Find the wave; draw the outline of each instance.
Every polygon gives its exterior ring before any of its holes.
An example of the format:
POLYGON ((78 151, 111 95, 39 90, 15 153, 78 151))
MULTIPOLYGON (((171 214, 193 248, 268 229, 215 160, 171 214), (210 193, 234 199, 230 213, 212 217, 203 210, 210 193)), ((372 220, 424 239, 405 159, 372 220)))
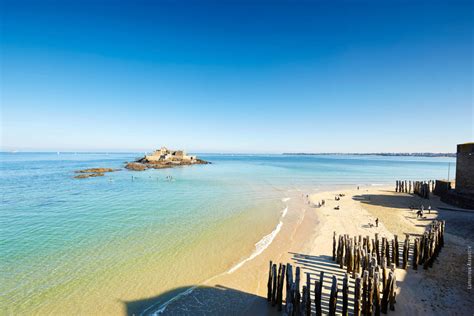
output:
MULTIPOLYGON (((288 211, 288 205, 282 212, 281 218, 278 224, 274 230, 269 234, 265 236, 259 241, 255 245, 255 249, 253 253, 248 257, 237 264, 227 271, 228 275, 234 272, 242 266, 247 262, 253 259, 259 255, 272 243, 274 239, 281 229, 283 224, 282 220, 286 215, 288 211)), ((285 198, 281 200, 285 200, 287 201, 291 198, 285 198)))
POLYGON ((228 275, 234 272, 242 266, 247 262, 253 259, 264 251, 272 242, 280 230, 283 224, 282 220, 279 223, 273 231, 269 234, 263 237, 260 241, 255 244, 256 249, 254 251, 249 257, 243 260, 227 271, 228 275))

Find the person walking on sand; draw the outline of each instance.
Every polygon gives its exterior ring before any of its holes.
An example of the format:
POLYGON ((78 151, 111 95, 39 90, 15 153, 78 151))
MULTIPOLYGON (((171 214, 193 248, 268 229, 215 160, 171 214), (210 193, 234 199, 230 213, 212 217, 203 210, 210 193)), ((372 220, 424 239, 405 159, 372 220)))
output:
POLYGON ((376 227, 378 227, 378 224, 379 220, 380 219, 376 218, 375 223, 376 223, 376 227))

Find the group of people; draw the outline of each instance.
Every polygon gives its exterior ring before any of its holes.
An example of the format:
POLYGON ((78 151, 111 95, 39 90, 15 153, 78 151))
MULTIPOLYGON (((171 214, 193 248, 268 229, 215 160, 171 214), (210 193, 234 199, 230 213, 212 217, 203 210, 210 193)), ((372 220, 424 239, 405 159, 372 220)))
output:
MULTIPOLYGON (((375 220, 375 226, 378 227, 379 220, 377 217, 375 220)), ((373 224, 369 222, 369 226, 371 229, 374 225, 373 224)))
MULTIPOLYGON (((421 205, 419 209, 416 214, 417 214, 417 218, 423 218, 424 210, 425 212, 424 205, 421 205)), ((431 212, 431 205, 429 205, 428 208, 428 214, 432 213, 431 212)))
POLYGON ((321 200, 321 202, 319 202, 316 204, 314 205, 319 208, 325 205, 325 200, 323 200, 325 199, 321 200))
MULTIPOLYGON (((175 179, 171 176, 167 176, 165 177, 166 181, 172 181, 175 179)), ((138 178, 132 175, 131 178, 132 181, 136 180, 134 179, 138 179, 138 178)), ((158 180, 159 180, 159 177, 155 178, 158 180)), ((152 178, 151 174, 149 177, 150 178, 152 178)))

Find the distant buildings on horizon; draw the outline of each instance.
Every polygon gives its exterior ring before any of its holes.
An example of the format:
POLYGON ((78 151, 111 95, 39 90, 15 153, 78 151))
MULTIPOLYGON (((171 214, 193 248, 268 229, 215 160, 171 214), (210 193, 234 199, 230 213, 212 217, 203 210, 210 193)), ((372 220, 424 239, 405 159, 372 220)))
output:
POLYGON ((381 156, 398 156, 421 157, 456 157, 456 153, 436 153, 427 152, 423 153, 283 153, 283 155, 358 155, 363 156, 361 155, 368 156, 366 155, 381 156))

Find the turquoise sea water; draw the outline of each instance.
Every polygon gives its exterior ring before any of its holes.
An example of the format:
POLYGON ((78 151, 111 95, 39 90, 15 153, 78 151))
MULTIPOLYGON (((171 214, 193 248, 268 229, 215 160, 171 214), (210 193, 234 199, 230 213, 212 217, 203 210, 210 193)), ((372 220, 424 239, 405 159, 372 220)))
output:
POLYGON ((357 156, 216 155, 198 155, 213 164, 138 172, 123 170, 107 174, 103 177, 84 179, 73 179, 75 170, 96 167, 122 168, 125 161, 131 161, 141 155, 136 153, 114 154, 80 153, 0 153, 0 187, 1 195, 0 224, 0 314, 37 313, 64 314, 74 308, 77 313, 88 314, 92 311, 108 314, 119 312, 122 301, 145 298, 182 285, 198 283, 233 266, 252 253, 255 243, 272 230, 277 222, 283 206, 281 201, 289 190, 301 190, 305 192, 346 185, 365 185, 392 184, 397 179, 427 179, 446 178, 451 163, 451 177, 455 171, 454 158, 438 158, 357 156), (191 261, 195 262, 192 268, 180 273, 191 261), (167 181, 166 176, 173 176, 173 181, 167 181), (83 305, 77 310, 78 301, 83 305))

